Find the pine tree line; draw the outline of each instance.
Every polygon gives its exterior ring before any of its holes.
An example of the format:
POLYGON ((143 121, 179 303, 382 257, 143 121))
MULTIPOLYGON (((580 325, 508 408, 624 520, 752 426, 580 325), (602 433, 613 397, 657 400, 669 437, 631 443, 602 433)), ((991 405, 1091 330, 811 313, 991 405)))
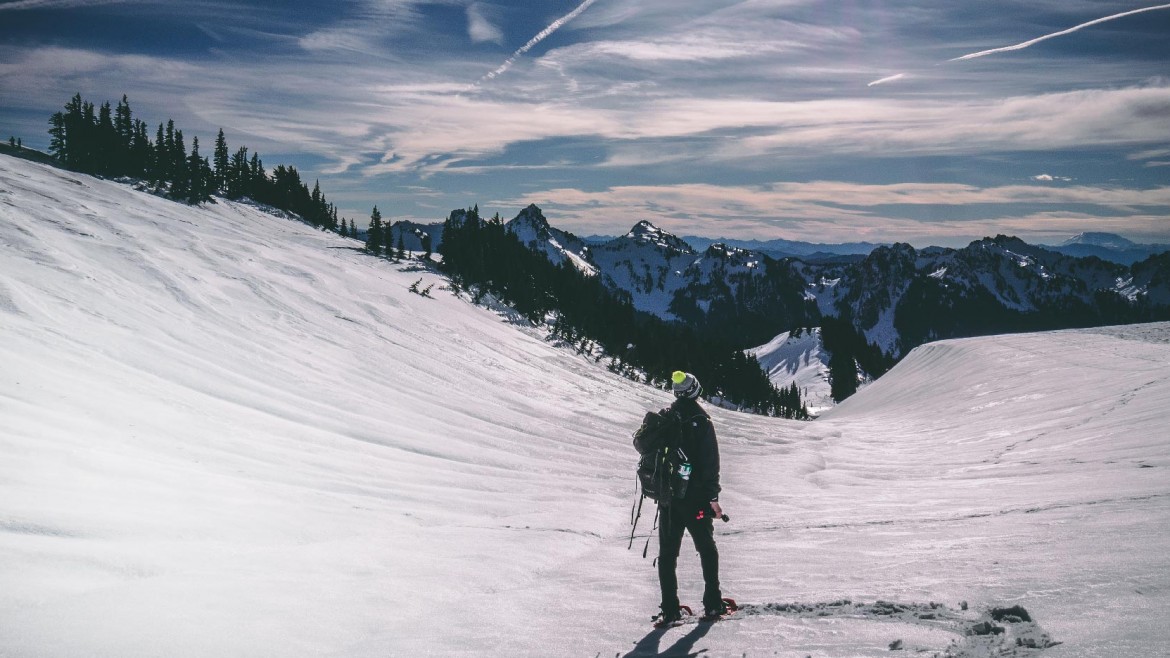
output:
MULTIPOLYGON (((391 225, 388 221, 384 221, 378 208, 374 205, 366 235, 365 249, 375 255, 383 255, 398 260, 405 260, 408 254, 405 244, 403 225, 391 225), (395 241, 395 227, 397 227, 397 238, 395 241)), ((430 261, 432 253, 431 238, 429 234, 423 233, 420 238, 424 252, 420 259, 430 261)), ((342 234, 357 238, 356 227, 351 224, 348 234, 343 227, 342 234)))
POLYGON ((610 369, 628 375, 638 371, 646 373, 651 384, 665 387, 673 370, 683 369, 695 374, 704 385, 706 396, 721 398, 744 409, 770 415, 801 419, 809 417, 795 386, 777 391, 756 360, 726 338, 697 330, 682 323, 669 322, 635 309, 628 295, 607 289, 599 277, 585 275, 570 263, 554 264, 544 255, 531 250, 506 229, 498 215, 488 220, 481 219, 477 208, 453 212, 445 222, 441 247, 442 267, 457 287, 468 290, 477 301, 488 293, 502 300, 534 323, 550 322, 554 336, 571 344, 595 343, 611 357, 610 369))
POLYGON ((70 170, 110 177, 125 176, 145 180, 165 192, 169 198, 195 204, 210 201, 215 194, 234 200, 248 198, 298 215, 315 226, 340 232, 336 207, 327 201, 316 182, 311 192, 294 167, 279 165, 269 175, 257 153, 250 154, 245 146, 231 153, 222 129, 218 132, 211 160, 201 154, 198 137, 192 137, 190 153, 181 129, 176 128, 173 119, 158 125, 152 142, 146 122, 134 117, 125 94, 114 109, 107 100, 98 108, 78 93, 49 119, 50 153, 70 170))

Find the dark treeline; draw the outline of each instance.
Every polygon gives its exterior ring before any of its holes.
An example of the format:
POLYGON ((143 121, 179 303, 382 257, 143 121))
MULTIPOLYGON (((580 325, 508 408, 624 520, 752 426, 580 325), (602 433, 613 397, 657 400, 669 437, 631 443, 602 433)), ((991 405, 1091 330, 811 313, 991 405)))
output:
POLYGON ((299 215, 316 227, 339 230, 336 207, 327 201, 316 182, 311 192, 294 167, 279 165, 269 174, 258 154, 241 147, 232 153, 221 129, 217 136, 210 159, 201 153, 198 137, 192 137, 189 152, 182 130, 175 127, 173 120, 158 124, 152 141, 147 123, 133 116, 126 95, 113 109, 107 101, 98 108, 77 94, 50 118, 50 153, 71 170, 108 177, 130 177, 145 180, 172 199, 194 204, 210 201, 215 194, 232 200, 246 198, 299 215))
POLYGON ((498 216, 488 220, 479 218, 478 208, 453 212, 445 223, 441 247, 442 267, 457 287, 465 289, 478 301, 488 293, 500 299, 533 322, 552 322, 554 336, 585 349, 591 342, 608 354, 611 369, 630 377, 640 370, 648 375, 653 385, 665 386, 673 370, 682 369, 694 373, 703 384, 706 396, 716 396, 750 411, 791 418, 808 418, 796 386, 780 391, 773 386, 754 357, 746 355, 739 346, 724 338, 706 333, 681 323, 671 323, 634 308, 628 296, 606 289, 599 277, 586 275, 569 263, 553 264, 546 256, 529 248, 506 229, 498 216))
MULTIPOLYGON (((388 221, 383 222, 382 216, 376 205, 372 211, 369 226, 366 233, 365 249, 376 255, 384 255, 397 260, 404 260, 408 257, 404 236, 404 229, 399 227, 396 241, 394 228, 388 221)), ((432 253, 430 234, 425 234, 420 237, 424 253, 421 259, 429 261, 432 253)), ((356 228, 351 228, 351 237, 357 237, 356 228)))
POLYGON ((857 391, 859 384, 858 369, 876 379, 887 372, 896 363, 896 359, 882 352, 880 348, 868 342, 864 334, 860 332, 846 319, 823 315, 820 319, 822 342, 826 351, 830 352, 829 370, 832 398, 837 401, 842 401, 857 391))

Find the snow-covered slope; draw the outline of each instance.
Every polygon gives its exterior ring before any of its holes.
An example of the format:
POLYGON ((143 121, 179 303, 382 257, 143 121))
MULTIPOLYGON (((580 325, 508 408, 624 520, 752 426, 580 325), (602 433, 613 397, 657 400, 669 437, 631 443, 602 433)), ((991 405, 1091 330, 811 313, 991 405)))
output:
POLYGON ((831 395, 831 382, 829 376, 829 354, 825 351, 818 328, 782 333, 766 344, 746 351, 751 355, 755 356, 773 384, 779 388, 788 388, 795 382, 810 415, 816 416, 835 405, 831 395))
MULTIPOLYGON (((1170 325, 951 341, 920 347, 887 375, 814 423, 773 420, 711 409, 722 445, 725 523, 717 528, 725 592, 754 606, 725 623, 652 632, 647 622, 659 597, 653 563, 627 547, 634 458, 628 435, 644 410, 667 404, 666 394, 619 379, 588 359, 555 348, 519 324, 450 295, 435 274, 360 254, 359 244, 232 202, 192 209, 98 180, 0 156, 0 656, 653 656, 886 656, 897 639, 910 654, 991 656, 1000 644, 1051 639, 1064 644, 1020 656, 1148 656, 1169 646, 1170 560, 1165 550, 1170 526, 1170 325), (1003 622, 1004 635, 969 636, 987 606, 1024 605, 1037 625, 1003 622), (406 291, 419 278, 435 285, 433 300, 406 291)), ((682 600, 695 605, 701 593, 697 559, 688 549, 679 562, 682 600)), ((644 515, 635 547, 651 528, 644 515)))

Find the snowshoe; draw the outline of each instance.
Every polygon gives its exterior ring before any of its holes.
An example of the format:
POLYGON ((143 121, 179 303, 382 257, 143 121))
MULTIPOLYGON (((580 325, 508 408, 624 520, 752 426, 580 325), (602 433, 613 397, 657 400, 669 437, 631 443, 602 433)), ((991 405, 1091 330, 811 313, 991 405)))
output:
POLYGON ((719 605, 705 609, 704 614, 699 620, 703 622, 711 622, 723 619, 737 611, 739 607, 733 598, 722 598, 719 605))
POLYGON ((686 616, 693 616, 693 611, 689 606, 681 605, 678 608, 672 611, 663 610, 658 614, 651 617, 654 628, 665 628, 677 625, 683 623, 684 612, 686 616))

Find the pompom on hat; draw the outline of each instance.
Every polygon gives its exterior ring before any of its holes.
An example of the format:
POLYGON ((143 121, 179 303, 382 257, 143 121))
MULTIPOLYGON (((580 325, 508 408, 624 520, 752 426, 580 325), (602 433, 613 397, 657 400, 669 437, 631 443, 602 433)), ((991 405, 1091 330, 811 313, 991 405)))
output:
POLYGON ((682 398, 697 399, 701 392, 702 388, 696 377, 692 374, 681 371, 674 371, 672 375, 672 388, 676 398, 682 398))

